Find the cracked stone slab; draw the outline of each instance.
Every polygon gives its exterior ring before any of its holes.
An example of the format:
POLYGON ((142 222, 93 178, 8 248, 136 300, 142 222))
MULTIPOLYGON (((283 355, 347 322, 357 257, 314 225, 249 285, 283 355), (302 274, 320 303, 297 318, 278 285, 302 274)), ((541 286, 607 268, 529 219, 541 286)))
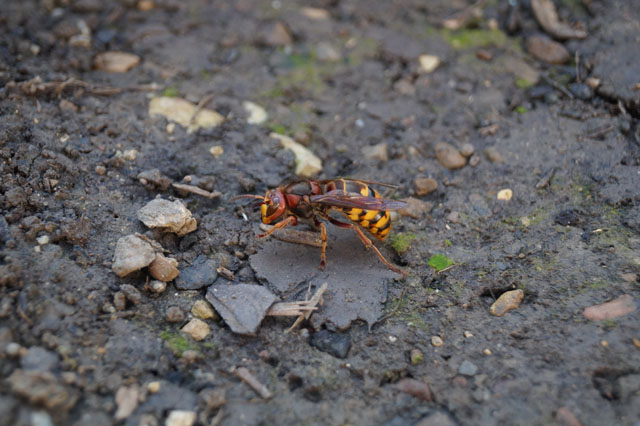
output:
MULTIPOLYGON (((250 257, 250 264, 259 280, 266 282, 268 287, 285 300, 303 300, 309 282, 315 288, 319 288, 326 281, 329 287, 323 296, 324 302, 310 319, 316 328, 327 323, 338 329, 346 329, 356 320, 366 321, 370 327, 381 317, 386 299, 388 283, 399 275, 387 269, 372 251, 368 251, 353 231, 340 229, 328 225, 327 230, 328 237, 327 264, 324 272, 318 269, 321 250, 318 248, 284 242, 271 238, 261 242, 262 248, 255 254, 250 257)), ((381 242, 373 241, 387 259, 392 261, 390 254, 381 242)))

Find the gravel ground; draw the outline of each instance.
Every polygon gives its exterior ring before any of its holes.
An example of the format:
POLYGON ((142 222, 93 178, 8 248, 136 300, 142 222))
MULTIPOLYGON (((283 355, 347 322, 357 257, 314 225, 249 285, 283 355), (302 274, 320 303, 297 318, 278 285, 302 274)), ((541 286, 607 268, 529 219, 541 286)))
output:
MULTIPOLYGON (((628 1, 329 1, 25 0, 4 0, 0 10, 0 425, 407 425, 640 425, 640 117, 640 10, 628 1), (229 201, 238 194, 257 194, 297 179, 338 177, 386 183, 398 186, 388 197, 408 203, 393 215, 391 236, 375 243, 384 257, 407 273, 406 279, 385 267, 351 230, 328 225, 327 267, 319 271, 320 248, 257 237, 261 215, 247 200, 229 201), (274 315, 324 290, 321 303, 291 331, 296 317, 274 315)), ((388 187, 369 185, 384 195, 388 187)))

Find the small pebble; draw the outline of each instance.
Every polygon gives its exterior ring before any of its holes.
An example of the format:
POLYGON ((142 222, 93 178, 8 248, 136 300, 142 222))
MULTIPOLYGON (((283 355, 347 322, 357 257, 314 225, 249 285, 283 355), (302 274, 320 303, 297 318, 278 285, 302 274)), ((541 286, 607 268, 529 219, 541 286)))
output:
POLYGON ((361 151, 365 158, 372 160, 376 160, 382 162, 387 162, 389 158, 388 151, 388 147, 387 143, 381 143, 374 145, 370 146, 366 146, 361 149, 361 151))
POLYGON ((124 277, 130 273, 148 266, 155 258, 155 252, 152 246, 145 241, 134 235, 129 235, 118 239, 116 246, 112 268, 113 272, 120 277, 124 277))
POLYGON ((11 342, 7 344, 5 348, 5 352, 9 357, 14 358, 20 356, 23 351, 23 347, 19 344, 15 342, 11 342))
POLYGON ((408 197, 410 198, 404 200, 407 204, 406 206, 398 211, 398 214, 402 216, 408 216, 416 219, 420 219, 430 212, 434 207, 433 203, 427 201, 423 201, 412 197, 408 197))
POLYGON ((148 203, 137 212, 137 218, 150 228, 159 228, 165 231, 175 232, 180 236, 184 235, 193 231, 197 228, 197 222, 190 212, 180 200, 176 200, 172 202, 168 200, 157 198, 148 203))
POLYGON ((191 426, 195 423, 196 419, 196 413, 192 411, 178 410, 174 410, 169 413, 164 426, 191 426))
POLYGON ((531 221, 528 217, 524 216, 520 218, 520 221, 523 226, 527 227, 531 225, 531 221))
POLYGON ((172 307, 167 308, 165 312, 165 317, 168 322, 177 323, 184 321, 185 316, 183 312, 179 307, 175 306, 170 306, 172 307))
POLYGON ((466 143, 462 145, 460 149, 460 154, 464 156, 465 157, 469 157, 473 155, 474 151, 475 150, 473 145, 469 143, 466 143))
POLYGON ((584 100, 589 100, 594 95, 591 89, 588 85, 581 83, 573 83, 568 86, 570 91, 576 98, 584 100))
POLYGON ((621 273, 620 276, 624 282, 633 283, 637 281, 638 277, 638 275, 634 273, 621 273))
POLYGON ((480 157, 477 155, 472 155, 469 160, 469 164, 471 167, 475 167, 479 164, 480 160, 480 157))
POLYGON ((632 296, 627 294, 624 294, 613 300, 602 304, 592 306, 585 308, 583 313, 584 317, 590 320, 595 321, 617 318, 631 313, 636 310, 636 305, 632 296))
POLYGON ((128 71, 140 63, 140 59, 137 55, 125 52, 116 51, 100 52, 95 58, 94 65, 97 69, 113 73, 123 73, 128 71))
POLYGON ((432 336, 431 340, 431 344, 435 347, 439 347, 443 345, 443 341, 441 337, 437 336, 432 336))
POLYGON ((410 356, 411 364, 414 365, 420 364, 424 359, 424 356, 422 352, 418 349, 412 349, 410 353, 410 356))
POLYGON ((212 307, 207 301, 203 300, 197 300, 194 304, 190 312, 196 317, 202 319, 212 319, 216 320, 220 318, 212 307))
POLYGON ((473 376, 477 373, 478 369, 477 366, 468 360, 464 360, 460 365, 458 371, 459 374, 466 376, 473 376))
POLYGON ((338 358, 345 359, 351 346, 351 340, 349 334, 334 333, 328 330, 321 330, 312 334, 310 338, 309 343, 316 348, 333 356, 338 358))
POLYGON ((592 89, 594 90, 598 87, 600 86, 601 80, 598 78, 592 77, 588 77, 585 81, 588 86, 592 89))
POLYGON ((123 311, 126 307, 126 298, 125 294, 121 291, 116 291, 118 292, 114 293, 113 299, 113 304, 118 311, 123 311))
POLYGON ((153 381, 148 383, 147 388, 148 391, 153 394, 158 392, 159 391, 161 387, 161 383, 158 381, 153 381))
POLYGON ((464 335, 465 338, 471 338, 475 336, 469 331, 464 331, 463 335, 464 335))
POLYGON ((399 381, 393 385, 394 388, 401 391, 409 394, 416 398, 420 399, 424 401, 432 401, 432 394, 427 382, 409 378, 404 378, 399 381))
POLYGON ((632 341, 635 347, 639 349, 640 349, 640 339, 636 338, 632 338, 632 341))
POLYGON ((154 278, 161 281, 168 282, 174 280, 179 274, 178 265, 178 261, 173 258, 166 258, 163 254, 157 253, 155 259, 149 266, 149 274, 154 278))
POLYGON ((567 407, 560 407, 555 414, 555 419, 560 425, 567 426, 581 426, 582 424, 573 412, 567 407))
POLYGON ((248 101, 243 102, 243 107, 248 116, 247 121, 248 124, 254 124, 258 125, 264 123, 268 119, 268 115, 265 109, 261 106, 255 103, 248 101))
POLYGON ((300 176, 306 177, 310 177, 313 175, 322 171, 322 160, 307 148, 291 139, 290 137, 272 132, 269 136, 274 139, 278 139, 284 148, 292 151, 295 157, 295 162, 296 166, 295 173, 300 176))
POLYGON ((421 196, 429 194, 437 190, 438 184, 434 178, 429 178, 419 177, 414 180, 414 188, 417 196, 421 196))
POLYGON ((484 150, 484 154, 487 159, 492 163, 498 164, 504 162, 504 159, 501 153, 494 147, 489 147, 484 150))
POLYGON ((183 327, 182 327, 181 331, 191 336, 194 340, 199 341, 204 340, 210 333, 210 328, 208 324, 200 319, 195 318, 190 321, 183 327))
POLYGON ((223 155, 224 154, 224 150, 222 146, 216 145, 217 146, 212 146, 209 150, 210 154, 216 158, 216 159, 223 155))
POLYGON ((530 54, 539 59, 550 64, 562 64, 570 60, 571 57, 568 50, 560 43, 555 41, 548 37, 535 35, 527 38, 525 43, 526 47, 530 54))
POLYGON ((459 212, 455 211, 453 211, 447 215, 447 220, 452 223, 456 224, 460 222, 460 216, 459 212))
POLYGON ((122 420, 127 418, 131 415, 138 405, 139 389, 137 385, 133 385, 131 386, 123 386, 118 389, 115 396, 115 400, 117 405, 117 410, 114 416, 116 420, 122 420))
POLYGON ((152 292, 157 293, 162 293, 166 291, 167 284, 164 282, 156 280, 154 280, 149 283, 149 287, 152 292))
POLYGON ((492 355, 492 353, 490 349, 487 348, 483 350, 483 354, 488 356, 492 355))
POLYGON ((138 289, 132 285, 128 284, 124 284, 120 286, 120 290, 123 292, 126 297, 132 304, 136 305, 140 303, 142 299, 142 295, 138 289))
POLYGON ((491 314, 498 317, 502 316, 510 310, 518 308, 524 297, 524 292, 520 289, 504 292, 492 305, 490 309, 491 314))
POLYGON ((439 66, 440 62, 438 56, 425 54, 419 56, 418 61, 419 59, 420 70, 425 73, 430 73, 434 71, 439 66))
POLYGON ((446 168, 450 170, 458 169, 462 167, 466 164, 466 158, 453 146, 449 144, 445 143, 437 143, 434 148, 436 157, 439 163, 446 168))
POLYGON ((513 194, 512 190, 510 189, 501 189, 497 194, 497 199, 499 200, 508 201, 512 198, 513 194))

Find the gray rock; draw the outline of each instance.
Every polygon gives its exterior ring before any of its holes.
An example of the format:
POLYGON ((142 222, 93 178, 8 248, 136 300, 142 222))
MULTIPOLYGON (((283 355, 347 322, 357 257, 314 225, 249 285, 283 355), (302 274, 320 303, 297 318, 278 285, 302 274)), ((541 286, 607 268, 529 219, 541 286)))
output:
POLYGON ((255 335, 261 323, 271 306, 276 300, 276 296, 263 286, 244 284, 236 285, 219 285, 213 286, 208 289, 206 297, 234 333, 250 335, 255 335))
POLYGON ((128 235, 119 239, 116 246, 112 268, 113 272, 120 277, 124 277, 130 273, 148 266, 155 258, 155 252, 152 246, 145 241, 134 235, 128 235))
POLYGON ((346 334, 333 333, 327 330, 321 330, 312 334, 309 341, 310 344, 320 350, 338 358, 344 359, 347 355, 351 344, 350 336, 346 334))
POLYGON ((22 368, 26 370, 45 371, 51 371, 58 367, 59 362, 59 358, 57 354, 39 346, 31 346, 26 352, 21 361, 22 368))
POLYGON ((149 202, 137 212, 138 219, 144 223, 148 228, 159 228, 163 230, 177 233, 179 235, 184 235, 195 230, 197 226, 196 220, 192 216, 191 212, 187 209, 181 201, 177 200, 172 202, 168 200, 158 198, 149 202))
POLYGON ((473 376, 477 373, 478 369, 477 366, 468 360, 464 360, 460 365, 458 369, 458 373, 462 375, 469 376, 473 376))
POLYGON ((218 274, 216 268, 217 264, 214 260, 200 254, 195 260, 192 265, 181 270, 180 275, 176 278, 175 283, 176 288, 183 290, 197 290, 212 285, 218 277, 218 274))

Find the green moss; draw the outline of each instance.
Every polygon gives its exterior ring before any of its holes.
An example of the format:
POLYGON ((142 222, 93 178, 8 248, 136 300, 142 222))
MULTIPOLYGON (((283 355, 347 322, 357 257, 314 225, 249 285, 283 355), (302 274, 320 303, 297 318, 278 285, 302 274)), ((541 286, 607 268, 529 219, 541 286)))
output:
POLYGON ((178 332, 167 329, 160 334, 161 339, 165 341, 176 355, 181 356, 185 351, 190 350, 195 350, 199 347, 191 340, 186 336, 178 332))
POLYGON ((412 241, 417 238, 414 234, 410 233, 399 233, 392 236, 390 242, 391 247, 399 254, 406 252, 410 246, 412 241))
POLYGON ((286 135, 287 133, 287 128, 283 125, 279 123, 270 123, 269 122, 268 127, 271 131, 279 134, 286 135))
POLYGON ((527 112, 527 108, 523 106, 518 106, 514 108, 514 111, 520 114, 525 114, 527 112))
POLYGON ((517 77, 515 80, 515 83, 518 88, 523 89, 527 89, 533 86, 535 84, 526 79, 521 77, 517 77))
POLYGON ((449 267, 455 263, 454 261, 450 259, 446 256, 442 254, 436 254, 431 256, 429 260, 428 264, 438 272, 443 270, 449 267))
POLYGON ((454 31, 446 29, 442 30, 442 36, 454 49, 461 49, 494 46, 501 47, 505 45, 507 41, 507 37, 505 33, 500 30, 491 30, 474 28, 472 29, 463 29, 454 31))
POLYGON ((180 94, 179 93, 177 88, 173 86, 168 86, 170 87, 165 88, 162 93, 162 96, 171 97, 176 97, 180 94))
POLYGON ((452 246, 452 242, 448 239, 444 240, 444 245, 448 247, 451 247, 452 246))

